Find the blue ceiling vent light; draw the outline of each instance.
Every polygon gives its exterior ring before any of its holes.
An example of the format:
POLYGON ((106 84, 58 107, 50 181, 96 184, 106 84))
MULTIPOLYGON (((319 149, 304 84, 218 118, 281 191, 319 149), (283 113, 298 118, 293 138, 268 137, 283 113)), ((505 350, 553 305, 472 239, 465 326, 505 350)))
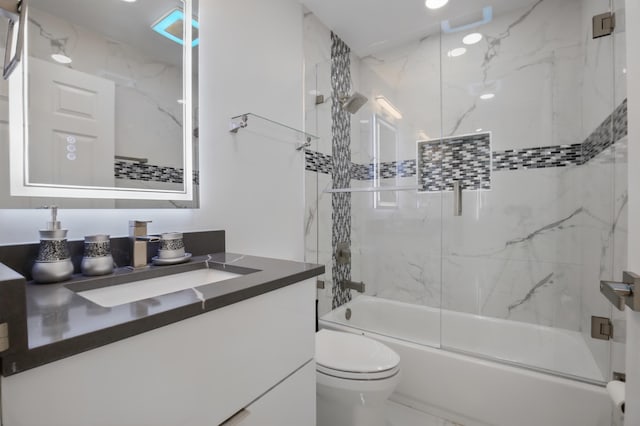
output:
POLYGON ((492 6, 485 6, 482 10, 482 17, 480 20, 463 25, 452 27, 449 20, 445 20, 441 22, 441 28, 444 33, 453 33, 461 31, 467 31, 473 28, 483 25, 487 24, 492 21, 493 17, 493 11, 492 6))
MULTIPOLYGON (((161 35, 183 46, 183 34, 184 14, 183 10, 177 8, 170 11, 156 22, 151 28, 161 35)), ((194 47, 199 44, 199 34, 198 36, 199 25, 198 21, 192 18, 192 23, 193 35, 192 46, 194 47)))

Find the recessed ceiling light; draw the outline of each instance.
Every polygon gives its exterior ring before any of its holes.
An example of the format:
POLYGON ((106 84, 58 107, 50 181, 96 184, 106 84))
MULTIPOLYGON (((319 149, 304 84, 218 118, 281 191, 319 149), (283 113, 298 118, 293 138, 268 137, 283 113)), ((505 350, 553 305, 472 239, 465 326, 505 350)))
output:
POLYGON ((132 3, 138 1, 136 0, 122 0, 123 2, 132 3))
POLYGON ((484 129, 481 128, 478 128, 474 131, 479 132, 480 132, 484 129))
POLYGON ((72 62, 72 59, 69 57, 63 54, 52 54, 51 57, 54 60, 59 63, 64 64, 68 64, 72 62))
POLYGON ((462 55, 466 53, 466 48, 462 47, 458 47, 460 48, 455 48, 449 51, 448 51, 447 55, 450 57, 457 57, 462 55))
POLYGON ((483 36, 479 33, 470 33, 463 38, 462 42, 467 45, 472 45, 477 43, 482 40, 483 36))
POLYGON ((488 100, 494 98, 495 96, 495 94, 493 93, 485 93, 480 96, 480 99, 484 100, 488 100))
POLYGON ((426 7, 430 9, 438 9, 444 6, 448 3, 449 0, 426 0, 425 3, 426 7))

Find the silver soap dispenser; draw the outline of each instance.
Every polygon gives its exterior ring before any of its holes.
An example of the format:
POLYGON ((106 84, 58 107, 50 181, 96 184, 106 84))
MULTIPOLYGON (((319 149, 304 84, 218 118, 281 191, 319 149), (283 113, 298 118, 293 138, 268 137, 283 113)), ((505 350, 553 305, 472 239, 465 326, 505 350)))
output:
POLYGON ((51 221, 47 223, 47 229, 39 231, 40 237, 40 243, 38 255, 32 270, 32 276, 34 281, 38 283, 51 283, 63 281, 69 279, 73 272, 73 267, 67 245, 66 235, 68 231, 65 229, 61 229, 61 225, 57 218, 57 206, 51 206, 51 221))

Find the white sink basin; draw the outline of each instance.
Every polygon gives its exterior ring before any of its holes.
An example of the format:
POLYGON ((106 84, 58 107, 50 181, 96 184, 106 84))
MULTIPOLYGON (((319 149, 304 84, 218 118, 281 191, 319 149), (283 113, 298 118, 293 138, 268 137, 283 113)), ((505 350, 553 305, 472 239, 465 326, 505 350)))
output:
POLYGON ((215 269, 199 269, 186 272, 122 284, 108 286, 96 289, 79 292, 77 294, 103 307, 112 307, 124 304, 159 296, 215 282, 219 282, 240 276, 242 275, 215 269))

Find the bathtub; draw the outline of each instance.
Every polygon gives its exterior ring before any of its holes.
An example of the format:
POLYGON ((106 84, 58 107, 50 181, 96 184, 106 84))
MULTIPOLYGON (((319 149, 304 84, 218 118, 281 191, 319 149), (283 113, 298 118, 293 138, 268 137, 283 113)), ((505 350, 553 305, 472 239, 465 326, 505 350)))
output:
POLYGON ((456 421, 466 426, 611 426, 611 404, 603 385, 604 381, 580 333, 571 331, 420 306, 367 296, 361 296, 320 318, 319 327, 365 335, 384 342, 401 356, 401 380, 392 398, 397 402, 456 421), (346 320, 346 309, 351 309, 351 318, 346 320), (580 380, 569 379, 574 376, 580 380))

